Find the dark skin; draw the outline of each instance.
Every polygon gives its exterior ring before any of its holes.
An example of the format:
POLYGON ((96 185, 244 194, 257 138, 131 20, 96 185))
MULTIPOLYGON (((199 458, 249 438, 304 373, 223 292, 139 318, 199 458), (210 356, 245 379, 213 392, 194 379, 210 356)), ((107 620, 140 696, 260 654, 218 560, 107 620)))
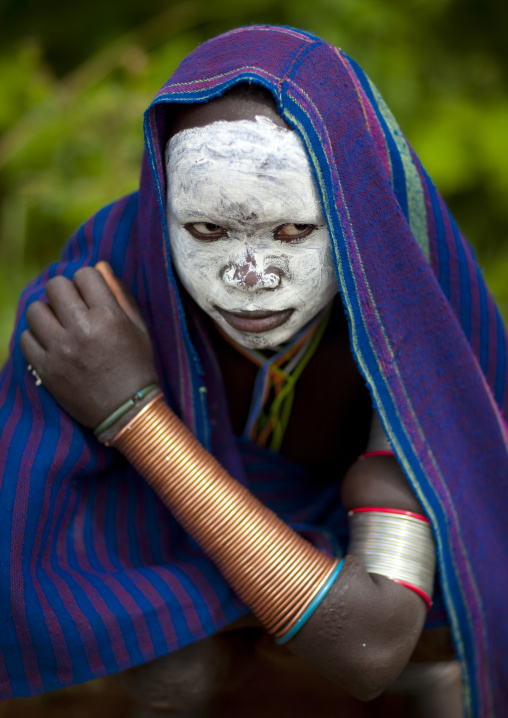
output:
MULTIPOLYGON (((26 310, 29 329, 21 336, 21 346, 27 360, 37 369, 45 386, 74 419, 92 429, 141 388, 157 381, 149 335, 133 299, 125 292, 126 314, 98 271, 87 267, 78 271, 71 282, 62 276, 51 279, 46 286, 47 303, 35 302, 26 310)), ((379 695, 401 672, 416 647, 426 617, 426 607, 420 596, 383 576, 368 574, 357 559, 348 555, 339 578, 312 617, 286 646, 292 651, 356 697, 367 701, 379 695)), ((300 379, 293 412, 281 452, 307 468, 319 482, 336 481, 361 449, 370 416, 363 410, 363 418, 355 415, 355 407, 365 406, 365 389, 350 353, 346 325, 339 302, 338 312, 317 352, 300 379), (343 440, 350 423, 361 431, 358 441, 343 440), (320 386, 338 388, 319 393, 319 405, 314 408, 316 376, 320 386), (341 382, 337 385, 337 367, 341 368, 341 382)), ((346 509, 372 505, 396 508, 422 513, 422 508, 394 457, 374 457, 353 463, 342 482, 342 500, 346 509)), ((174 119, 172 133, 220 120, 254 119, 261 113, 280 126, 286 126, 271 102, 259 98, 225 97, 210 103, 181 109, 174 119)), ((234 428, 239 433, 243 427, 254 378, 253 368, 218 335, 212 337, 224 376, 236 378, 225 386, 234 428)))

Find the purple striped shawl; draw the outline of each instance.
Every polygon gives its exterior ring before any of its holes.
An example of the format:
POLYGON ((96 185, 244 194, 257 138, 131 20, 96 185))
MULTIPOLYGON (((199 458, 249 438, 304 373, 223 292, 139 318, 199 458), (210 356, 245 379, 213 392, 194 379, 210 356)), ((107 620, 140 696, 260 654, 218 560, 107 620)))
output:
POLYGON ((164 150, 167 103, 207 101, 241 80, 262 84, 274 94, 282 117, 301 135, 313 166, 333 244, 339 288, 349 317, 351 345, 405 473, 432 521, 438 548, 440 578, 448 616, 463 669, 464 696, 469 716, 503 716, 508 705, 505 649, 508 644, 507 500, 507 434, 501 411, 506 410, 506 338, 502 323, 466 241, 377 91, 359 67, 339 50, 308 34, 287 28, 252 27, 233 31, 202 45, 183 62, 147 110, 145 121, 146 148, 139 192, 100 211, 71 237, 60 262, 46 270, 22 295, 10 359, 1 374, 0 501, 0 696, 26 696, 120 670, 164 654, 216 631, 246 611, 193 541, 179 528, 152 492, 122 458, 104 447, 60 410, 46 390, 36 388, 19 348, 19 333, 26 328, 25 306, 41 296, 47 278, 62 273, 70 278, 78 267, 106 259, 134 292, 152 333, 159 373, 168 401, 205 446, 209 447, 227 469, 288 521, 338 531, 342 521, 335 487, 318 493, 298 467, 233 439, 217 368, 200 323, 186 318, 174 280, 164 216, 164 150))

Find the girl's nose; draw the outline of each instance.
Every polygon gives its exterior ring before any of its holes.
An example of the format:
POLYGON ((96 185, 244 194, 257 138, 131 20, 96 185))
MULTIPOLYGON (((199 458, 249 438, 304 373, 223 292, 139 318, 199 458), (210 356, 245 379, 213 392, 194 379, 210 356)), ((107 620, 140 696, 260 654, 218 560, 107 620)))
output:
POLYGON ((260 289, 276 289, 280 284, 283 272, 280 268, 273 266, 269 266, 263 270, 263 260, 262 256, 256 257, 252 251, 248 250, 243 260, 229 264, 222 273, 222 280, 225 285, 245 292, 256 291, 260 289))

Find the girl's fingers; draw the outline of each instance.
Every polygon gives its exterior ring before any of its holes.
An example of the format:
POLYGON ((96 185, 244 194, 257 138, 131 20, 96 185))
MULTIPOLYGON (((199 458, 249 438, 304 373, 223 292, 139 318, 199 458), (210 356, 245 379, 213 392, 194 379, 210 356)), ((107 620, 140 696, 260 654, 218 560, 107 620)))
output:
POLYGON ((40 373, 41 370, 44 365, 46 352, 34 336, 31 330, 28 329, 23 332, 20 337, 20 346, 24 356, 28 363, 30 365, 40 373))
POLYGON ((62 331, 62 325, 50 306, 40 301, 34 301, 28 308, 26 312, 26 318, 32 336, 44 350, 48 350, 52 343, 62 331))
POLYGON ((45 292, 55 316, 63 327, 70 327, 75 324, 80 314, 86 311, 87 307, 85 303, 74 285, 70 280, 63 276, 57 276, 49 280, 45 288, 45 292))
POLYGON ((75 287, 88 307, 91 308, 102 305, 112 305, 116 304, 114 293, 110 289, 100 272, 93 267, 88 266, 80 269, 76 272, 73 278, 73 282, 75 287))

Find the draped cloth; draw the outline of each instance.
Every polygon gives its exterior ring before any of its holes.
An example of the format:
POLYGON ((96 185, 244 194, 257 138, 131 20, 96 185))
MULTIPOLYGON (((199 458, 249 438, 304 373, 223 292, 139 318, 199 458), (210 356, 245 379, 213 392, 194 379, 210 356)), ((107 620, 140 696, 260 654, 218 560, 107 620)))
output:
POLYGON ((280 114, 301 136, 313 168, 331 238, 339 288, 348 317, 352 350, 400 463, 432 523, 437 545, 439 573, 446 609, 461 666, 467 715, 504 716, 508 702, 508 670, 504 656, 508 640, 508 559, 507 432, 502 416, 508 405, 505 331, 470 248, 372 82, 346 54, 306 32, 280 27, 251 27, 235 30, 202 45, 186 58, 156 97, 145 114, 145 150, 139 191, 101 210, 70 239, 59 262, 47 269, 22 295, 9 360, 2 372, 0 392, 0 693, 3 698, 35 694, 116 671, 153 659, 217 631, 247 611, 191 538, 182 531, 147 485, 119 454, 98 444, 91 433, 70 419, 43 387, 36 388, 18 344, 27 305, 42 295, 47 278, 61 273, 70 278, 79 267, 106 259, 134 293, 151 332, 161 384, 169 404, 226 469, 289 522, 335 531, 343 524, 335 485, 317 491, 302 471, 278 455, 260 454, 233 436, 217 365, 203 325, 184 310, 172 267, 164 208, 164 152, 170 103, 205 102, 239 82, 259 83, 274 95, 280 114))

